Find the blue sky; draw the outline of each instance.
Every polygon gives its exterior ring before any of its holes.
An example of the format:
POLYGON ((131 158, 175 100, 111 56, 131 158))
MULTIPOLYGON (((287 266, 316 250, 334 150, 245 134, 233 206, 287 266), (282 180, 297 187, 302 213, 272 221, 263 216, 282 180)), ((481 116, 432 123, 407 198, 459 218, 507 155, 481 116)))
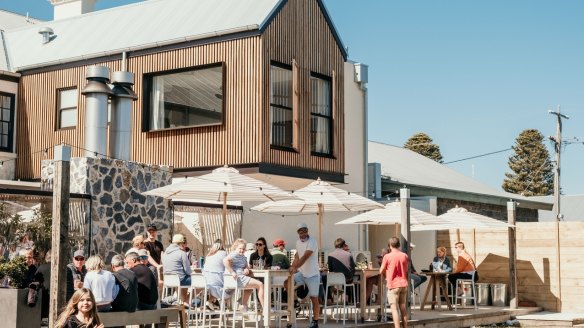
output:
MULTIPOLYGON (((445 162, 452 161, 509 148, 521 131, 532 128, 540 130, 544 136, 555 135, 555 117, 546 112, 560 105, 562 112, 571 118, 562 125, 564 138, 578 137, 581 141, 564 147, 562 157, 562 189, 565 194, 584 194, 584 171, 580 168, 584 160, 584 51, 584 0, 526 0, 452 1, 324 0, 352 60, 369 64, 369 139, 400 146, 414 133, 425 132, 440 146, 445 162)), ((507 161, 512 151, 447 165, 452 168, 496 188, 500 188, 508 168, 507 161)), ((52 19, 52 6, 45 0, 0 0, 0 8, 44 19, 52 19)), ((131 0, 103 0, 98 2, 98 9, 135 2, 131 0)))

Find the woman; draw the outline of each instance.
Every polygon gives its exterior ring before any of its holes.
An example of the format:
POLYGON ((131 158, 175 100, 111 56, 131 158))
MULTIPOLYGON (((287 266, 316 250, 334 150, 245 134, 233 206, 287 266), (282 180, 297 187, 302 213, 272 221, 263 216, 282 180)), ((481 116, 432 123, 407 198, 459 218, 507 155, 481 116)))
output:
POLYGON ((60 315, 55 324, 55 328, 103 328, 104 326, 100 321, 96 308, 93 294, 90 289, 83 288, 79 288, 73 295, 69 301, 64 311, 60 315))
MULTIPOLYGON (((237 280, 238 286, 241 288, 252 288, 257 290, 260 303, 263 308, 264 290, 263 283, 256 279, 249 277, 250 272, 248 263, 245 256, 246 241, 243 239, 238 239, 234 241, 231 250, 233 251, 223 259, 226 270, 226 274, 230 274, 233 278, 237 280)), ((251 290, 245 290, 242 299, 243 311, 248 312, 247 305, 248 301, 251 294, 251 290)))
POLYGON ((118 294, 119 289, 114 276, 111 272, 103 270, 105 268, 105 264, 100 256, 91 256, 86 262, 87 273, 83 283, 83 287, 91 290, 95 298, 95 306, 99 312, 106 312, 111 310, 111 304, 118 294))
POLYGON ((267 248, 267 243, 265 237, 259 237, 256 242, 256 252, 252 253, 249 260, 249 265, 253 265, 254 261, 262 260, 264 268, 269 268, 272 266, 273 258, 267 248))
POLYGON ((221 298, 223 289, 223 277, 225 270, 225 266, 223 261, 227 255, 226 251, 223 248, 221 241, 217 240, 211 247, 205 259, 204 269, 202 271, 204 277, 205 277, 209 293, 210 293, 208 306, 212 311, 216 305, 217 299, 221 298))
POLYGON ((452 272, 452 267, 450 261, 450 260, 446 255, 446 251, 445 247, 438 247, 436 252, 437 256, 433 259, 432 265, 433 267, 433 271, 438 272, 452 272))

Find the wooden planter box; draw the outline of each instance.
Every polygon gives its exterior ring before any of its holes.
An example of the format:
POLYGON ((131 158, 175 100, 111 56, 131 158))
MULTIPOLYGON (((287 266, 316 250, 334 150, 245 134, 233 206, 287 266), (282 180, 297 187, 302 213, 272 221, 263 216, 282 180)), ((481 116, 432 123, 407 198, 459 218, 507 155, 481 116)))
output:
POLYGON ((0 317, 2 321, 0 326, 4 328, 23 328, 40 327, 41 321, 41 299, 40 295, 35 307, 29 307, 27 303, 28 289, 0 288, 0 317))

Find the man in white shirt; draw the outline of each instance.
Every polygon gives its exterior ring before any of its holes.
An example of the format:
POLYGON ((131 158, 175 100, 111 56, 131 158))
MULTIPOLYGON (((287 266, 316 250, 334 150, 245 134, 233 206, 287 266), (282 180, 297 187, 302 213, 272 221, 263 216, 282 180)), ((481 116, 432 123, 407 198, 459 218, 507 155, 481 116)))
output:
POLYGON ((297 225, 297 231, 299 238, 296 243, 296 249, 297 251, 293 262, 289 269, 290 273, 295 273, 294 276, 295 284, 305 284, 308 289, 308 294, 311 300, 313 307, 313 318, 308 327, 311 328, 318 328, 318 323, 320 310, 318 298, 320 282, 320 273, 318 259, 318 246, 316 240, 308 235, 308 227, 304 222, 297 225))

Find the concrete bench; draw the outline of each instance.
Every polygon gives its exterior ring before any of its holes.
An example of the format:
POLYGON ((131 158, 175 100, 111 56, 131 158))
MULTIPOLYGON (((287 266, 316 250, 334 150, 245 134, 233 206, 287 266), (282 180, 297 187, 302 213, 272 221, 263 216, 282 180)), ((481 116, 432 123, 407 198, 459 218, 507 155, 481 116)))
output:
POLYGON ((166 327, 169 327, 170 322, 179 322, 181 328, 186 328, 186 316, 184 307, 180 306, 181 307, 173 307, 150 310, 143 310, 130 313, 131 312, 111 312, 99 313, 100 320, 104 325, 104 327, 112 327, 132 325, 153 324, 153 323, 162 324, 166 327))

